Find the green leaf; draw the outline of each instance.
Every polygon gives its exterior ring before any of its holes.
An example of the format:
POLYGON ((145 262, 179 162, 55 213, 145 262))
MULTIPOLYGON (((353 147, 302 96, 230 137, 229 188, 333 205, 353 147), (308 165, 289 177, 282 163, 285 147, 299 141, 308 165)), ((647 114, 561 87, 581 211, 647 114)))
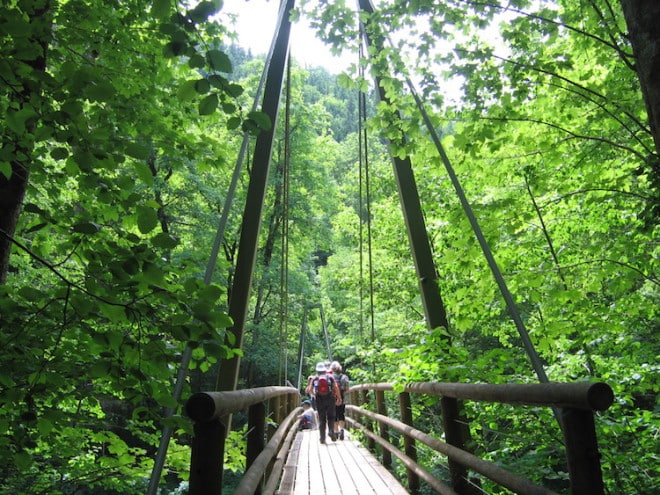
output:
POLYGON ((151 242, 154 247, 166 249, 172 249, 176 247, 179 243, 179 239, 169 233, 161 232, 152 238, 151 242))
POLYGON ((199 3, 196 7, 188 12, 190 19, 197 23, 206 21, 208 17, 217 12, 219 8, 212 2, 208 1, 204 1, 199 3))
POLYGON ((164 279, 164 274, 162 270, 156 265, 152 263, 144 263, 142 272, 144 278, 147 283, 155 285, 161 285, 164 279))
POLYGON ((50 420, 43 418, 39 418, 37 423, 37 427, 39 431, 39 433, 43 436, 47 435, 54 429, 54 425, 53 424, 50 420))
POLYGON ((227 86, 226 91, 229 95, 235 98, 237 98, 244 93, 244 89, 241 85, 233 83, 232 83, 227 86))
POLYGON ((182 41, 171 41, 164 46, 163 50, 163 54, 166 58, 170 58, 182 55, 184 54, 188 46, 186 42, 182 41))
POLYGON ((70 156, 66 161, 65 164, 65 169, 68 174, 72 176, 79 174, 81 171, 80 167, 79 167, 77 162, 74 158, 70 156))
POLYGON ((179 86, 177 93, 178 100, 185 101, 190 100, 194 98, 198 93, 196 89, 197 84, 198 80, 188 80, 179 86))
POLYGON ((142 234, 146 234, 152 231, 158 224, 158 218, 157 211, 153 208, 148 207, 144 206, 140 206, 137 210, 137 220, 138 228, 142 234))
POLYGON ((209 92, 211 87, 209 82, 205 79, 201 79, 197 80, 194 87, 196 92, 200 94, 205 94, 209 92))
POLYGON ((2 174, 6 179, 10 179, 12 175, 12 168, 10 163, 6 162, 0 162, 0 174, 2 174))
POLYGON ((211 74, 208 78, 208 80, 212 86, 217 88, 220 89, 225 89, 228 87, 229 83, 227 79, 217 74, 211 74))
POLYGON ((217 71, 221 72, 228 73, 232 72, 232 65, 228 55, 220 50, 212 49, 207 52, 207 59, 211 68, 217 71))
POLYGON ((15 382, 10 375, 4 373, 0 373, 0 384, 1 386, 9 388, 15 386, 15 382))
POLYGON ((83 113, 83 107, 81 101, 75 100, 68 100, 62 104, 61 109, 66 115, 72 118, 79 116, 83 113))
POLYGON ((35 301, 43 298, 43 292, 35 288, 27 286, 23 286, 18 290, 18 294, 22 297, 26 299, 35 301))
POLYGON ((101 225, 90 221, 85 221, 87 222, 82 222, 75 224, 73 228, 74 232, 85 234, 94 234, 98 233, 101 229, 101 225))
MULTIPOLYGON (((126 321, 126 312, 124 307, 119 305, 101 304, 100 307, 100 312, 104 315, 111 321, 115 323, 121 323, 126 321)), ((103 342, 103 346, 107 345, 107 340, 103 334, 96 334, 104 339, 103 342)), ((96 340, 96 335, 94 336, 95 340, 96 340)))
POLYGON ((28 453, 23 451, 15 454, 14 457, 14 463, 19 471, 26 471, 31 466, 33 462, 33 457, 28 453))
POLYGON ((223 289, 216 285, 211 284, 206 286, 201 290, 200 290, 198 294, 201 300, 209 303, 213 303, 217 301, 222 295, 224 293, 223 289))
POLYGON ((263 130, 267 131, 271 129, 271 123, 270 119, 266 113, 256 111, 252 111, 247 114, 248 119, 254 121, 259 128, 263 130))
POLYGON ((237 109, 237 108, 233 103, 227 102, 223 102, 221 106, 224 113, 230 114, 234 113, 237 109))
POLYGON ((172 0, 154 0, 151 11, 153 16, 158 19, 163 19, 168 18, 171 12, 172 8, 172 0))
POLYGON ((107 80, 100 80, 88 85, 85 90, 85 94, 90 101, 106 102, 111 100, 115 96, 116 90, 112 84, 107 80))
POLYGON ((47 212, 34 203, 26 203, 23 208, 23 211, 36 214, 40 216, 47 216, 47 212))
POLYGON ((134 142, 130 142, 126 145, 125 150, 126 154, 133 157, 138 159, 145 160, 150 156, 151 151, 150 146, 146 145, 143 143, 134 142))
POLYGON ((31 106, 26 106, 18 111, 8 111, 6 114, 5 122, 8 127, 17 134, 21 135, 25 132, 27 120, 37 116, 37 114, 31 106))
POLYGON ((199 115, 209 115, 215 112, 217 108, 218 104, 218 97, 215 93, 209 95, 200 101, 199 106, 199 115))
POLYGON ((194 55, 189 58, 188 63, 189 67, 194 68, 201 68, 205 66, 205 62, 206 62, 203 56, 198 53, 195 53, 194 55))
POLYGON ((242 121, 240 117, 230 117, 227 121, 226 125, 228 130, 234 130, 238 128, 241 124, 242 121))
POLYGON ((129 275, 134 275, 138 273, 140 268, 138 260, 134 257, 130 257, 124 261, 121 265, 122 269, 129 275))
POLYGON ((69 156, 69 152, 67 148, 62 147, 58 147, 51 150, 50 154, 53 159, 58 160, 65 159, 69 156))
POLYGON ((145 183, 149 186, 153 186, 153 181, 154 179, 152 171, 146 163, 142 161, 136 161, 133 166, 139 178, 145 183))
POLYGON ((110 364, 104 361, 96 360, 92 365, 87 372, 91 378, 103 378, 108 376, 111 368, 110 364))
POLYGON ((112 331, 107 334, 110 349, 117 351, 120 347, 123 341, 123 335, 118 331, 112 331))

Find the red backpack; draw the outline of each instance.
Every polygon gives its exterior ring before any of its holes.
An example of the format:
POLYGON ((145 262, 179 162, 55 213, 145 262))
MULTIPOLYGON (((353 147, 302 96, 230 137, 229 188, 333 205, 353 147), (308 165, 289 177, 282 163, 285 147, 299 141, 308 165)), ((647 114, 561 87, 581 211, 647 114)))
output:
POLYGON ((314 392, 317 397, 322 396, 327 396, 333 393, 333 378, 328 375, 320 375, 314 379, 313 385, 314 389, 314 392))

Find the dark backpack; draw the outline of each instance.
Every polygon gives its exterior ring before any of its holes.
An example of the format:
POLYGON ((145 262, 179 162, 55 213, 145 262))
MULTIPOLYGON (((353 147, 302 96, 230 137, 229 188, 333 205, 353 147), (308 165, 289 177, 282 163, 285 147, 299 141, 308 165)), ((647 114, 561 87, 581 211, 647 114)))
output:
POLYGON ((302 429, 312 429, 313 424, 311 418, 307 415, 303 415, 301 419, 299 428, 302 429))
POLYGON ((343 400, 345 395, 346 390, 347 392, 349 388, 349 380, 348 376, 342 373, 342 374, 337 375, 336 373, 334 376, 335 381, 338 383, 341 397, 343 402, 343 400))
POLYGON ((313 385, 314 389, 314 392, 317 397, 322 396, 330 396, 333 392, 333 386, 334 380, 331 376, 327 375, 320 375, 314 379, 313 385))

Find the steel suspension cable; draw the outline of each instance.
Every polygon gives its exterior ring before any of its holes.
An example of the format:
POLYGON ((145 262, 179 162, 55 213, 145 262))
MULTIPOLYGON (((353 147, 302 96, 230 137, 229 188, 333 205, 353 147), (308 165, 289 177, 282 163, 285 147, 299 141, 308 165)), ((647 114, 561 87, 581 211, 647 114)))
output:
MULTIPOLYGON (((204 275, 204 284, 210 285, 216 267, 218 254, 223 241, 228 218, 234 199, 237 185, 250 141, 250 133, 244 132, 241 145, 227 194, 204 275)), ((146 494, 147 495, 157 495, 158 486, 164 465, 172 433, 172 427, 164 426, 146 494)), ((280 24, 284 14, 286 5, 282 1, 278 16, 278 26, 275 30, 253 102, 252 111, 256 111, 259 107, 268 72, 273 56, 280 24)), ((180 399, 188 372, 188 369, 192 355, 192 347, 187 343, 181 358, 181 363, 178 370, 173 393, 173 399, 178 403, 180 399)), ((176 408, 168 407, 163 414, 165 419, 171 418, 174 414, 176 408)))
MULTIPOLYGON (((368 135, 366 124, 367 115, 366 108, 366 95, 361 89, 358 93, 359 121, 359 171, 360 245, 360 277, 361 283, 360 304, 361 316, 363 311, 362 301, 363 297, 362 287, 363 273, 363 223, 366 223, 368 274, 369 288, 369 321, 371 342, 375 341, 374 293, 373 272, 373 263, 371 209, 371 194, 369 170, 368 135), (366 206, 366 222, 363 219, 363 210, 365 206, 362 201, 364 195, 366 206), (364 185, 362 178, 364 174, 364 185)), ((363 47, 360 42, 359 47, 359 70, 360 80, 364 80, 364 66, 362 62, 364 58, 363 47)))
MULTIPOLYGON (((358 209, 359 231, 359 336, 362 340, 364 333, 364 285, 363 232, 363 222, 362 218, 363 212, 363 185, 362 181, 363 175, 363 158, 364 152, 363 133, 364 120, 363 101, 365 97, 364 93, 358 89, 358 159, 359 163, 358 174, 358 209)), ((358 54, 359 80, 364 79, 364 70, 362 62, 364 58, 362 43, 359 43, 358 54)))
POLYGON ((290 131, 291 133, 290 118, 291 86, 291 54, 287 63, 287 75, 284 132, 284 159, 283 176, 282 221, 281 234, 282 238, 281 247, 281 253, 280 294, 280 327, 278 359, 280 363, 279 370, 280 375, 278 383, 283 386, 288 378, 288 356, 286 344, 288 337, 288 285, 289 263, 289 176, 291 154, 290 131), (282 367, 284 376, 282 378, 282 367))
MULTIPOLYGON (((370 178, 369 172, 370 170, 369 164, 367 127, 363 126, 365 149, 364 147, 365 165, 365 191, 367 222, 367 239, 368 261, 369 298, 370 331, 371 337, 371 341, 375 342, 374 304, 373 262, 372 237, 371 195, 370 178)), ((366 103, 364 103, 365 108, 363 116, 366 120, 366 103)), ((362 99, 366 102, 366 98, 362 99)))
POLYGON ((298 368, 297 387, 299 391, 302 386, 303 366, 305 347, 305 343, 307 320, 307 308, 305 307, 303 311, 303 317, 300 334, 299 340, 298 355, 298 368))

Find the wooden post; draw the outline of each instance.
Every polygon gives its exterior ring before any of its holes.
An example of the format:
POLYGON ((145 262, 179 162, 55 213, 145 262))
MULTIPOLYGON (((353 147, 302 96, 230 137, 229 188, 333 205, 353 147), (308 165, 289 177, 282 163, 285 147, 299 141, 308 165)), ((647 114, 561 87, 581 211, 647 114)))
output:
MULTIPOLYGON (((467 427, 464 423, 460 416, 460 407, 457 399, 444 396, 441 399, 441 405, 443 425, 445 433, 445 438, 447 443, 462 450, 466 450, 467 437, 466 432, 467 427)), ((451 484, 454 490, 461 495, 471 495, 481 492, 468 482, 467 468, 455 461, 448 459, 448 464, 450 472, 451 484)))
POLYGON ((300 396, 293 394, 288 394, 285 399, 285 409, 283 412, 282 419, 286 417, 294 409, 300 405, 300 396))
POLYGON ((286 397, 277 396, 270 399, 269 404, 269 410, 268 414, 271 416, 273 421, 275 425, 268 424, 266 430, 268 441, 273 436, 278 426, 282 421, 285 416, 283 409, 286 403, 286 397))
MULTIPOLYGON (((369 402, 368 397, 368 390, 362 390, 361 393, 360 407, 368 406, 369 402)), ((376 451, 376 445, 374 440, 370 436, 367 439, 367 447, 369 451, 374 452, 376 451)), ((366 428, 373 433, 374 430, 372 421, 366 418, 364 422, 366 428)))
MULTIPOLYGON (((248 416, 248 427, 246 457, 246 470, 252 465, 264 448, 265 444, 266 406, 262 401, 249 407, 248 416)), ((262 485, 260 484, 255 491, 255 495, 259 495, 261 492, 262 485)))
MULTIPOLYGON (((380 390, 376 390, 376 400, 377 412, 382 415, 388 416, 387 411, 387 407, 385 401, 384 391, 380 390)), ((392 464, 392 459, 391 452, 386 449, 382 449, 382 456, 383 460, 382 463, 385 467, 390 468, 392 464)), ((380 437, 389 442, 389 433, 387 425, 385 423, 379 422, 379 429, 380 437)))
MULTIPOLYGON (((399 394, 399 403, 400 407, 401 421, 409 426, 413 427, 413 420, 410 395, 407 391, 399 394)), ((404 435, 404 450, 407 456, 411 458, 413 461, 417 462, 417 456, 415 440, 407 435, 404 435)), ((417 493, 419 490, 419 477, 412 469, 407 469, 408 487, 411 493, 417 493)))
POLYGON ((220 421, 216 419, 208 422, 196 421, 194 425, 194 437, 192 441, 191 464, 189 483, 189 495, 204 495, 217 494, 221 493, 222 483, 224 452, 224 443, 226 435, 226 426, 220 421))
POLYGON ((570 408, 562 408, 561 414, 570 482, 570 491, 572 495, 604 495, 604 490, 600 460, 601 455, 598 450, 597 439, 592 411, 570 408))
MULTIPOLYGON (((349 389, 348 395, 349 399, 348 403, 354 405, 358 407, 361 407, 361 402, 360 395, 361 394, 356 391, 352 391, 349 389)), ((354 419, 358 419, 353 415, 352 415, 347 409, 347 415, 354 419)), ((347 420, 345 427, 348 431, 350 429, 349 424, 347 420)))

